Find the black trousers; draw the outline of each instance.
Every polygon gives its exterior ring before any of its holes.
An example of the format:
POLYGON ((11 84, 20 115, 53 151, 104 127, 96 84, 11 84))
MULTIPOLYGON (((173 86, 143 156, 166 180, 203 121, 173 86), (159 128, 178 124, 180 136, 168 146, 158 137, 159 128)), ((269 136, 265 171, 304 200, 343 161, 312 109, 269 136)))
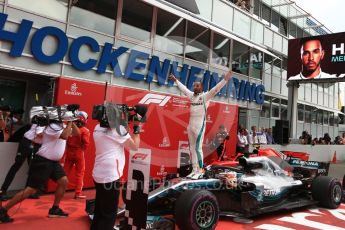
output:
POLYGON ((245 152, 245 147, 243 147, 237 146, 236 149, 236 156, 239 152, 240 153, 244 154, 246 151, 245 152))
POLYGON ((95 181, 96 193, 94 216, 91 226, 90 230, 112 230, 114 227, 117 213, 119 197, 120 181, 119 180, 108 183, 96 183, 95 181))
MULTIPOLYGON (((218 160, 220 158, 223 152, 224 146, 224 144, 220 144, 217 148, 216 150, 217 152, 218 160)), ((223 156, 222 158, 219 160, 223 160, 223 156)))
POLYGON ((26 160, 27 160, 29 167, 32 158, 34 154, 38 151, 41 145, 37 144, 32 144, 31 140, 26 139, 28 138, 23 137, 18 146, 17 155, 16 155, 14 164, 12 165, 7 174, 4 182, 2 185, 1 190, 6 193, 13 180, 16 174, 19 170, 25 161, 26 160))

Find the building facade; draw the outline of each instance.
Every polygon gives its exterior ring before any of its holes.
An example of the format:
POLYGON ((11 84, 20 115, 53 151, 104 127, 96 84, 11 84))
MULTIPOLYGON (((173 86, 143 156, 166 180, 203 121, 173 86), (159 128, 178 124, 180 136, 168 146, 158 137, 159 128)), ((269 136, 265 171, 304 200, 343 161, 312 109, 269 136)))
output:
MULTIPOLYGON (((0 0, 0 12, 8 17, 2 20, 2 31, 17 33, 23 27, 23 19, 32 23, 22 51, 17 55, 11 55, 15 42, 0 38, 0 91, 5 92, 7 96, 1 99, 1 103, 21 107, 28 111, 32 105, 53 103, 54 99, 55 79, 62 77, 98 82, 109 82, 110 84, 145 90, 175 94, 181 93, 166 81, 168 73, 175 71, 183 79, 185 84, 190 86, 193 79, 208 79, 207 87, 214 85, 221 74, 230 69, 235 72, 235 80, 214 100, 240 105, 239 122, 249 128, 253 125, 266 128, 274 126, 277 119, 287 120, 287 67, 288 39, 330 33, 328 29, 320 25, 318 21, 288 0, 254 0, 248 1, 206 0, 193 0, 181 5, 181 1, 145 0, 31 0, 30 4, 22 0, 0 0), (119 68, 110 65, 102 65, 108 45, 113 52, 123 49, 117 58, 119 68), (62 46, 59 35, 67 37, 68 49, 62 57, 48 63, 39 57, 53 57, 62 46), (135 53, 140 60, 137 67, 134 74, 125 73, 135 53), (50 34, 48 29, 44 30, 49 36, 42 36, 44 27, 52 27, 57 34, 50 34)), ((306 129, 314 137, 319 137, 326 133, 333 137, 338 135, 338 113, 339 83, 331 84, 301 84, 299 88, 298 121, 297 137, 306 129)))

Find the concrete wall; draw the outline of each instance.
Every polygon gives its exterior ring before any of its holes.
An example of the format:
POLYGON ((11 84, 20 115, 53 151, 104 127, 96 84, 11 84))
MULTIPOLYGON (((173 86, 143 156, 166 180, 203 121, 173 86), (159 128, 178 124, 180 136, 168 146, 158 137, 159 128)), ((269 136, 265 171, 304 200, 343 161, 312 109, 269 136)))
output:
MULTIPOLYGON (((0 143, 0 186, 4 182, 7 172, 14 162, 17 150, 18 144, 19 143, 0 143)), ((16 190, 23 189, 25 185, 27 179, 28 165, 26 160, 22 166, 16 175, 16 176, 13 182, 9 188, 9 190, 16 190)))
POLYGON ((336 152, 337 161, 342 162, 340 161, 345 161, 345 146, 341 145, 317 145, 313 146, 311 145, 306 145, 292 144, 290 145, 283 146, 279 145, 270 145, 260 146, 263 148, 273 148, 277 150, 290 151, 306 152, 310 154, 310 160, 316 161, 327 162, 332 161, 334 153, 336 152))
MULTIPOLYGON (((266 145, 261 148, 273 148, 279 150, 288 150, 293 151, 308 152, 310 155, 310 160, 328 162, 332 160, 334 152, 336 151, 338 161, 345 161, 345 146, 339 145, 318 145, 314 146, 308 145, 300 145, 294 144, 296 145, 279 146, 281 145, 266 145)), ((0 184, 2 184, 9 169, 14 162, 15 157, 18 144, 16 143, 0 143, 0 184)), ((14 180, 9 189, 10 190, 15 190, 24 188, 27 178, 28 166, 26 161, 17 174, 14 180)))

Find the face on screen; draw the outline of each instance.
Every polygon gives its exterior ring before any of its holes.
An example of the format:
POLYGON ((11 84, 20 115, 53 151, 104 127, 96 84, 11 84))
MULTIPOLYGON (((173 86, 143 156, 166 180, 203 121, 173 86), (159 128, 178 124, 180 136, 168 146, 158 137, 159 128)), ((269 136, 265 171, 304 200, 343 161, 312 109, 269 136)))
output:
POLYGON ((311 40, 306 42, 305 42, 301 50, 301 56, 303 68, 303 74, 306 76, 312 75, 316 71, 318 75, 319 74, 320 68, 320 63, 324 56, 324 52, 321 45, 320 41, 316 40, 311 40))

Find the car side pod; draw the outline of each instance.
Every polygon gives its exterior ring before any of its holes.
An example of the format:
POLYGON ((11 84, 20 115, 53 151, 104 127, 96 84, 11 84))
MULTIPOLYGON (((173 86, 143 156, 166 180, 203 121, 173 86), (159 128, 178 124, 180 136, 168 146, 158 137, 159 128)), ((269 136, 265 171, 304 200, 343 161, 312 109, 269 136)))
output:
POLYGON ((179 196, 176 202, 174 216, 179 229, 188 230, 214 230, 218 222, 219 216, 219 208, 218 204, 217 199, 212 193, 206 190, 186 190, 179 196))
POLYGON ((313 180, 312 185, 312 196, 314 200, 318 201, 320 206, 327 208, 333 209, 338 208, 341 203, 343 194, 343 189, 341 184, 339 180, 335 178, 327 176, 318 176, 313 180))

